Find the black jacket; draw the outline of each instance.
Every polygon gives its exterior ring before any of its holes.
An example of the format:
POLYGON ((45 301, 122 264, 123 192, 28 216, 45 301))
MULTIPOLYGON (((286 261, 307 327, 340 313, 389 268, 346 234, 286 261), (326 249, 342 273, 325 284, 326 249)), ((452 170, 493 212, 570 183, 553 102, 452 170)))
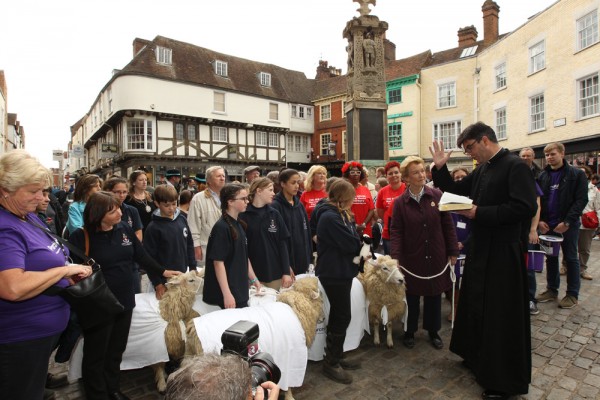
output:
POLYGON ((361 247, 361 243, 353 221, 351 221, 344 217, 337 208, 329 203, 325 203, 320 208, 317 229, 317 263, 315 272, 321 281, 331 284, 333 281, 350 280, 358 274, 358 265, 353 263, 353 258, 359 254, 361 247))
POLYGON ((291 236, 288 242, 289 257, 291 266, 295 274, 301 274, 306 272, 311 261, 312 251, 311 237, 308 218, 305 208, 300 202, 298 196, 294 197, 294 204, 292 205, 286 200, 282 191, 275 196, 272 206, 281 214, 291 236))
MULTIPOLYGON (((186 218, 177 210, 174 219, 167 218, 160 216, 158 209, 152 216, 152 220, 148 225, 144 235, 143 246, 150 256, 166 269, 184 272, 189 268, 193 270, 196 266, 196 262, 192 237, 186 218)), ((148 275, 154 287, 160 284, 166 284, 166 279, 162 275, 152 271, 148 271, 148 275)))
MULTIPOLYGON (((570 165, 565 162, 563 175, 558 190, 560 221, 569 223, 572 226, 576 226, 580 221, 581 215, 588 201, 588 192, 587 179, 585 173, 581 170, 570 165)), ((547 165, 538 178, 538 183, 544 193, 541 199, 541 211, 540 220, 548 222, 548 198, 550 191, 551 180, 550 175, 551 167, 547 165)))
MULTIPOLYGON (((133 309, 135 305, 135 294, 133 278, 133 262, 138 262, 148 271, 155 271, 159 274, 164 273, 164 269, 154 260, 149 256, 133 231, 125 222, 119 222, 109 231, 89 232, 89 257, 94 259, 101 266, 107 285, 127 311, 133 309)), ((83 229, 79 228, 70 236, 69 241, 85 252, 85 239, 83 229)), ((80 263, 84 261, 72 255, 75 262, 80 263)))
POLYGON ((290 275, 290 265, 288 248, 288 244, 290 236, 289 232, 279 212, 269 205, 259 208, 249 204, 245 212, 239 215, 239 219, 244 221, 247 225, 246 231, 248 251, 248 255, 257 278, 262 282, 270 282, 282 278, 283 275, 290 275))

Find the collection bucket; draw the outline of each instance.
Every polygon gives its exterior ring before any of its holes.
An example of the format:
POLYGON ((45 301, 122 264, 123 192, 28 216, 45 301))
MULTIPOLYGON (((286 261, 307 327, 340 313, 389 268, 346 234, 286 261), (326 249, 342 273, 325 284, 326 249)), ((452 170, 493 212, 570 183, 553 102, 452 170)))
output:
POLYGON ((537 272, 542 272, 544 264, 546 252, 541 250, 529 250, 528 252, 527 265, 527 269, 537 272))
POLYGON ((554 235, 539 235, 540 243, 540 249, 545 252, 546 255, 551 256, 558 256, 559 254, 561 243, 563 239, 562 235, 558 236, 554 235))

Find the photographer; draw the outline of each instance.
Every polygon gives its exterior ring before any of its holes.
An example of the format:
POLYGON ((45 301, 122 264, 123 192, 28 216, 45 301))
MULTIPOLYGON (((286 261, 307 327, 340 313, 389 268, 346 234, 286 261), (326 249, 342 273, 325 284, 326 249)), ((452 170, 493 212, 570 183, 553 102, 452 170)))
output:
POLYGON ((206 354, 192 359, 187 365, 171 375, 168 380, 165 400, 187 399, 192 400, 217 399, 228 400, 265 400, 265 392, 268 392, 267 400, 277 400, 279 395, 279 386, 269 381, 256 388, 256 395, 252 398, 252 379, 251 370, 247 361, 240 357, 229 355, 206 354))

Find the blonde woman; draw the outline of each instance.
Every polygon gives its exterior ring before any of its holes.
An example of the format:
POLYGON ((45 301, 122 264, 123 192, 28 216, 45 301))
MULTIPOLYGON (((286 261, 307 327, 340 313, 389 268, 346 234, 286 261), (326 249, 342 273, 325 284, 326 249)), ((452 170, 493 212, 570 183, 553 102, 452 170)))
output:
POLYGON ((305 189, 300 198, 300 202, 302 203, 306 210, 309 220, 312 212, 320 200, 327 197, 327 193, 325 190, 327 179, 327 171, 325 167, 321 165, 314 165, 309 169, 305 185, 305 189))
POLYGON ((36 216, 36 208, 43 200, 43 192, 51 183, 51 173, 24 150, 14 150, 0 157, 0 292, 0 371, 0 391, 2 398, 18 400, 41 399, 44 395, 49 358, 69 320, 70 306, 59 296, 47 296, 41 294, 52 285, 66 287, 72 283, 71 278, 84 278, 92 272, 89 266, 70 264, 68 249, 52 237, 42 221, 36 216))
POLYGON ((415 344, 414 334, 418 329, 421 297, 423 297, 423 328, 428 331, 430 342, 435 349, 443 349, 443 343, 438 333, 441 327, 441 294, 451 288, 450 270, 454 265, 459 254, 453 220, 448 212, 440 212, 438 206, 442 193, 439 189, 427 186, 424 160, 418 157, 410 156, 401 163, 400 172, 408 187, 406 191, 394 201, 390 229, 391 256, 399 261, 406 273, 406 298, 408 306, 408 321, 403 343, 408 348, 413 348, 415 344), (451 267, 447 267, 448 262, 451 267))

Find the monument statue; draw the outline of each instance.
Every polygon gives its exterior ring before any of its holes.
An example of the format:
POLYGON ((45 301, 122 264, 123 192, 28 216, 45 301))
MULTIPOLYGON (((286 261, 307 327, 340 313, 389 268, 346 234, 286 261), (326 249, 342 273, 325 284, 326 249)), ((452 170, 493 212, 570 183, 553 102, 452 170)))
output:
POLYGON ((376 0, 353 0, 353 2, 356 2, 360 4, 360 6, 357 10, 360 14, 362 16, 369 15, 371 11, 368 5, 371 4, 376 5, 376 0))
POLYGON ((350 36, 348 40, 348 45, 346 46, 347 56, 347 60, 348 70, 352 69, 354 65, 354 40, 352 36, 350 36))
POLYGON ((371 68, 375 67, 376 45, 373 39, 373 32, 367 32, 363 40, 364 64, 365 68, 371 68))

